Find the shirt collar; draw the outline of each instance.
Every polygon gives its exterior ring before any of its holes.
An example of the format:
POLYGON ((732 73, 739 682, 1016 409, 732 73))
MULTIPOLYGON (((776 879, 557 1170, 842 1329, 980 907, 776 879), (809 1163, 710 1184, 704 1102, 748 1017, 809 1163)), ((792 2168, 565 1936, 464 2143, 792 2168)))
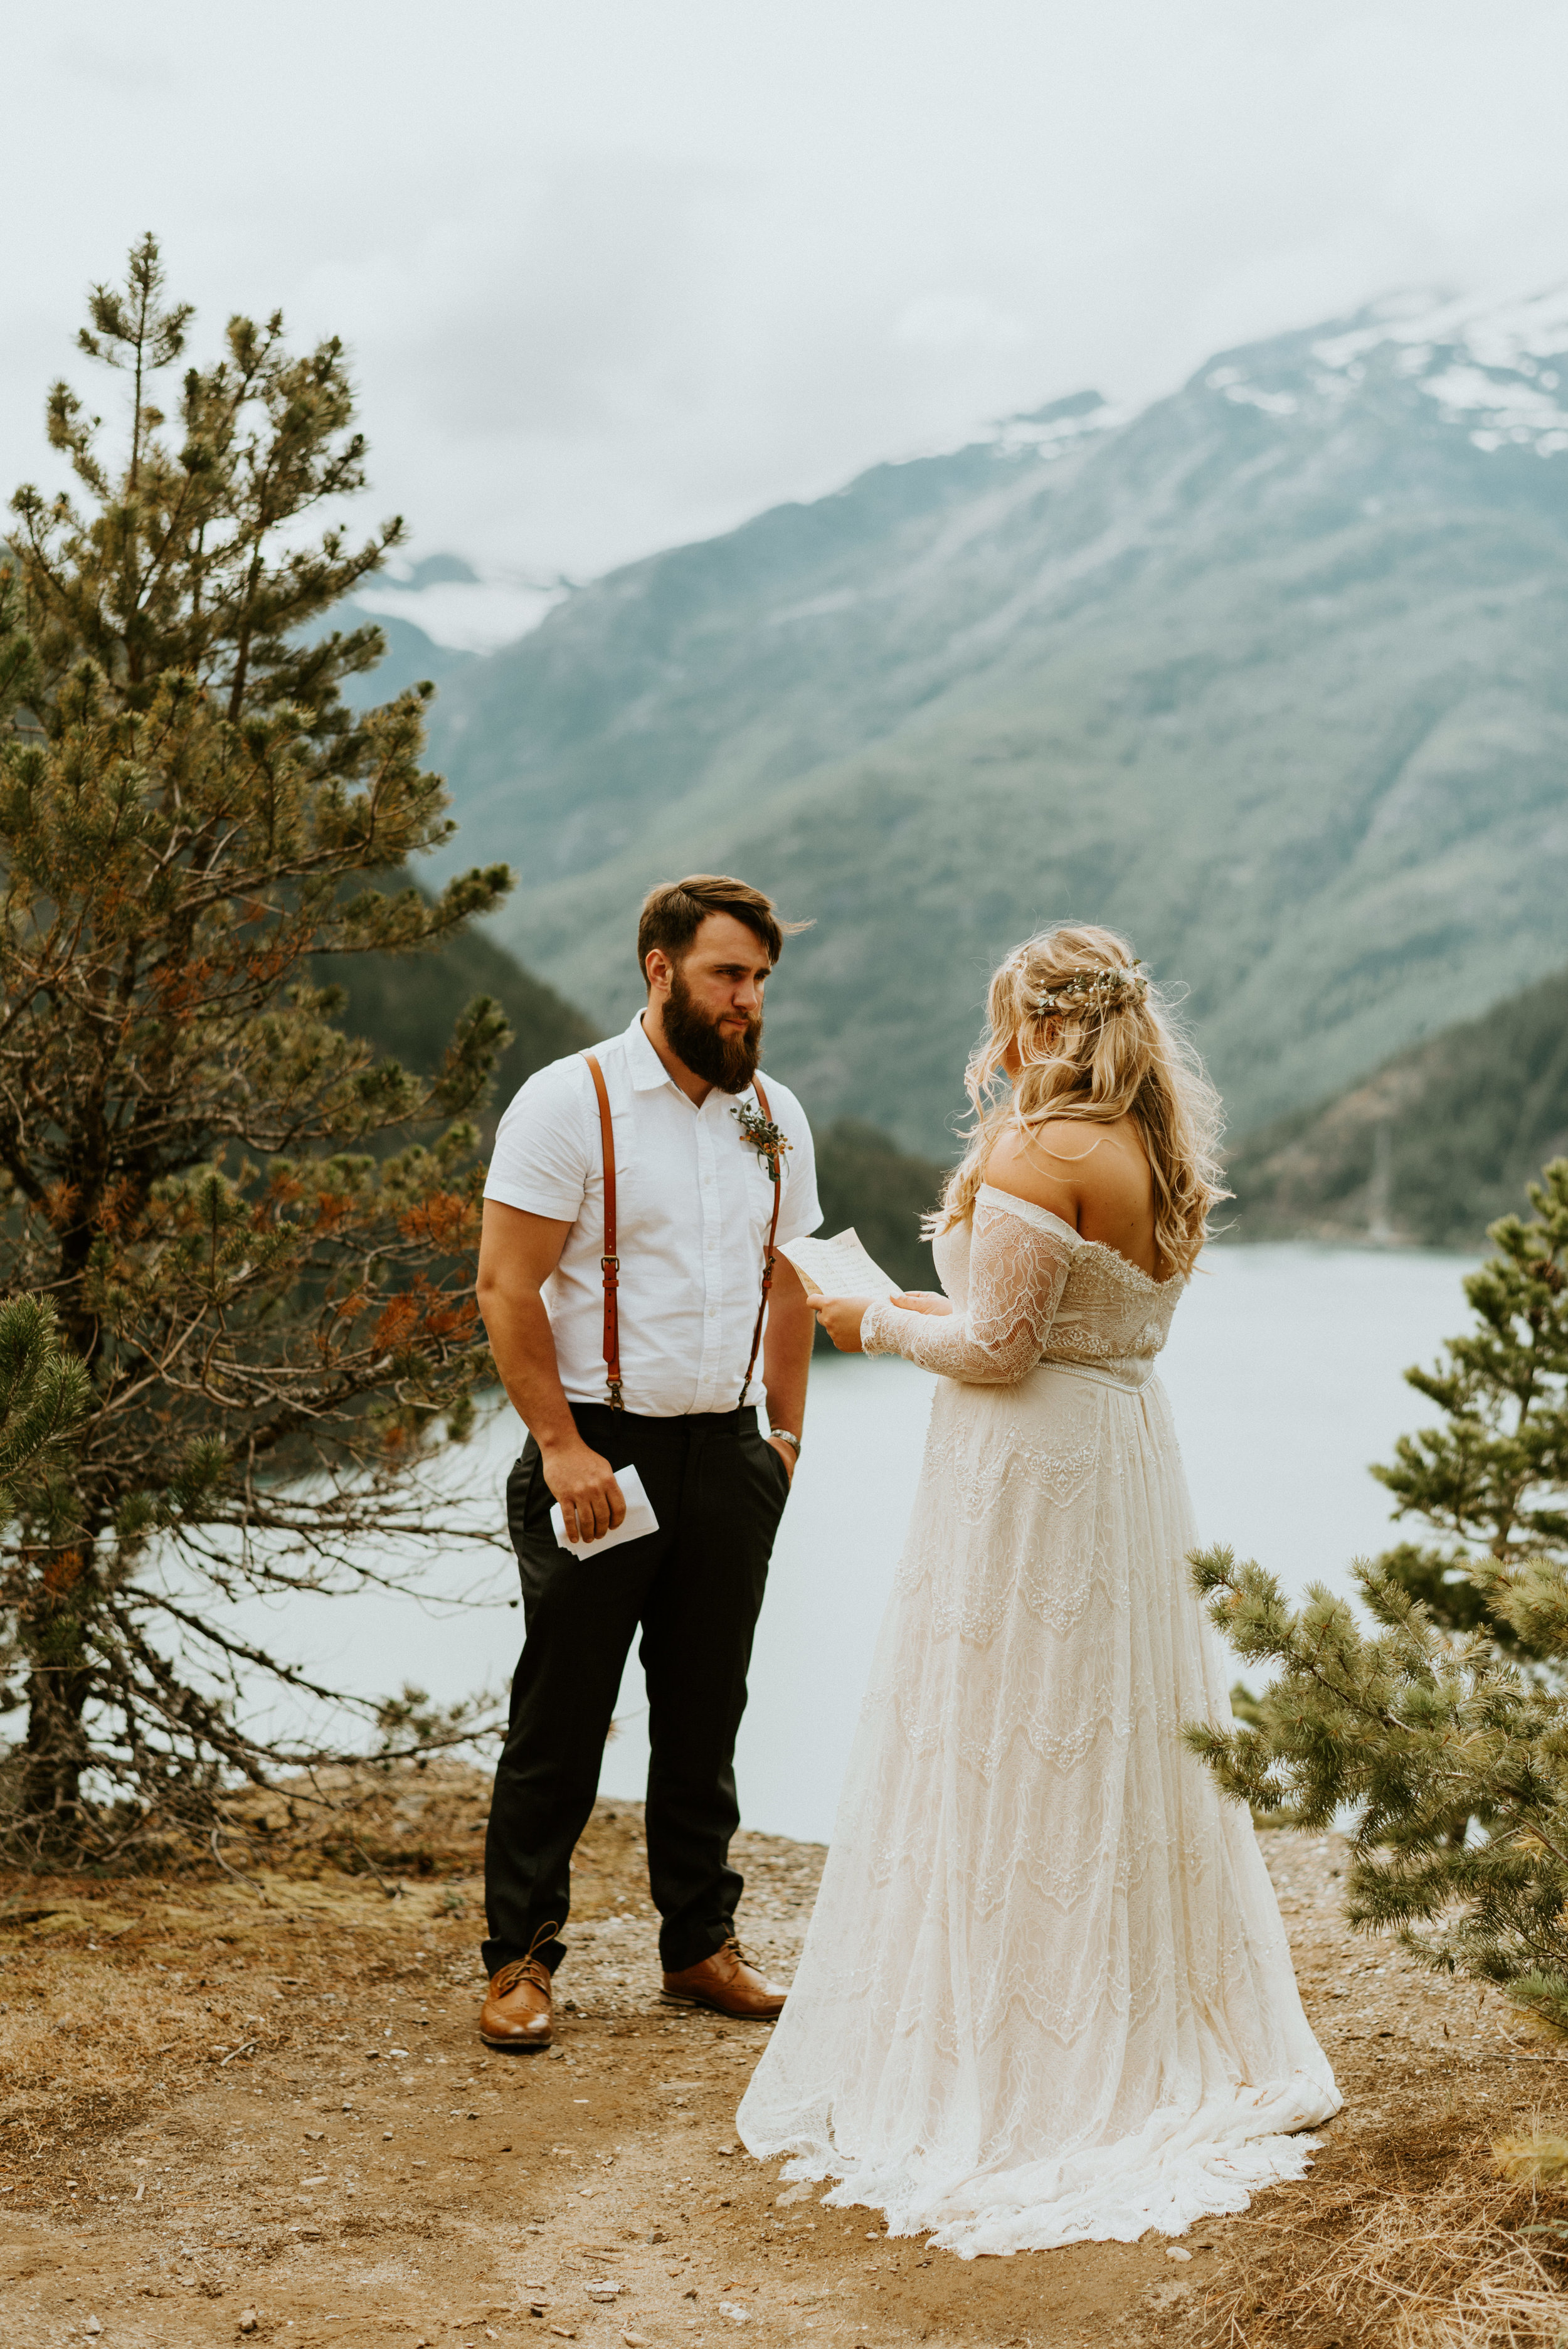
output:
POLYGON ((651 1091, 673 1082, 645 1034, 640 1011, 634 1016, 625 1031, 627 1062, 633 1088, 636 1092, 651 1091))
MULTIPOLYGON (((679 1092, 648 1039, 643 1025, 643 1014, 635 1013, 624 1032, 627 1063, 634 1091, 640 1092, 667 1085, 679 1092)), ((748 1085, 738 1099, 744 1101, 754 1094, 754 1088, 748 1085)))

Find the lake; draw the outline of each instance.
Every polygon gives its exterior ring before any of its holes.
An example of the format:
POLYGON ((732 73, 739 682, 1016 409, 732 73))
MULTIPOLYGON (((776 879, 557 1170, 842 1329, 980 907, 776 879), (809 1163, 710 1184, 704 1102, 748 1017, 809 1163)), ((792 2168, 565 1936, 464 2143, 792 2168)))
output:
MULTIPOLYGON (((1400 1377, 1467 1324, 1460 1278, 1470 1264, 1453 1256, 1279 1245, 1213 1249, 1179 1310, 1161 1369, 1174 1406, 1202 1537, 1257 1557, 1296 1593, 1315 1579, 1346 1588, 1349 1561, 1391 1542, 1388 1497, 1367 1473, 1369 1462, 1389 1458, 1394 1439, 1436 1415, 1400 1377)), ((872 1648, 903 1539, 934 1381, 899 1360, 833 1357, 814 1361, 805 1450, 776 1548, 736 1764, 746 1823, 757 1829, 821 1841, 828 1837, 872 1648)), ((408 1679, 445 1699, 508 1682, 521 1639, 514 1568, 471 1547, 445 1557, 436 1584, 449 1592, 492 1592, 495 1605, 461 1611, 379 1594, 240 1610, 244 1620, 341 1685, 369 1692, 394 1689, 408 1679)), ((634 1655, 624 1683, 602 1783, 604 1793, 640 1798, 646 1768, 644 1695, 634 1655)), ((522 1437, 515 1415, 500 1404, 462 1457, 464 1488, 494 1494, 494 1522, 500 1523, 500 1487, 522 1437)))

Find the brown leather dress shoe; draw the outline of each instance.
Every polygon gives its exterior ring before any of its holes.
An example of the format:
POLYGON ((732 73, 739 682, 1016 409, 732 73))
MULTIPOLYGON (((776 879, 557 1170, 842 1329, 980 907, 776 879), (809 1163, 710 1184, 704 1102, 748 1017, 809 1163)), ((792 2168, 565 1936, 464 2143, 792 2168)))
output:
POLYGON ((732 1937, 719 1951, 696 1965, 676 1972, 664 1972, 662 2002, 669 2004, 705 2007, 734 2018, 762 2020, 777 2016, 786 2002, 785 1990, 766 1981, 742 1956, 738 1940, 732 1937))
POLYGON ((509 2053, 550 2046, 552 2023, 551 1972, 541 1961, 534 1959, 511 1961, 491 1977, 478 2026, 484 2044, 509 2053))

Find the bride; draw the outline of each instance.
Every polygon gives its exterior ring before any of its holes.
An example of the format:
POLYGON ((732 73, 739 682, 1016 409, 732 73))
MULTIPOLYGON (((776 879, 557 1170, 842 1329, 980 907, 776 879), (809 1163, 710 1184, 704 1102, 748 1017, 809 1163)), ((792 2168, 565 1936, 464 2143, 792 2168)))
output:
POLYGON ((892 2234, 923 2231, 965 2256, 1181 2231, 1204 2216, 1245 2209, 1251 2189, 1303 2174, 1312 2141, 1297 2136, 1339 2108, 1334 2075, 1301 2011, 1284 1931, 1247 1813, 1222 1796, 1181 1739, 1184 1723, 1230 1719, 1224 1670, 1184 1565, 1196 1536, 1170 1409, 1154 1368, 1216 1201, 1217 1098, 1119 937, 1088 926, 1037 936, 1006 958, 988 991, 989 1030, 967 1073, 978 1123, 941 1207, 934 1255, 946 1296, 820 1300, 820 1319, 843 1351, 896 1352, 941 1373, 910 1532, 882 1632, 824 1877, 793 1990, 739 2110, 739 2134, 756 2157, 794 2156, 788 2176, 838 2180, 828 2202, 883 2209, 892 2234))

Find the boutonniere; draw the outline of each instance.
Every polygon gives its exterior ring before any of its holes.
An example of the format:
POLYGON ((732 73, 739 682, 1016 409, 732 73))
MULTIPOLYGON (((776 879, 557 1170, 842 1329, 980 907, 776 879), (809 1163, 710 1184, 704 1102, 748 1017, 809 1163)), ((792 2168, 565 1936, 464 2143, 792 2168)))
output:
POLYGON ((751 1145, 765 1161, 770 1179, 776 1185, 780 1181, 781 1154, 792 1146, 778 1125, 765 1116, 755 1104, 745 1103, 734 1107, 731 1112, 738 1120, 743 1140, 751 1145))

